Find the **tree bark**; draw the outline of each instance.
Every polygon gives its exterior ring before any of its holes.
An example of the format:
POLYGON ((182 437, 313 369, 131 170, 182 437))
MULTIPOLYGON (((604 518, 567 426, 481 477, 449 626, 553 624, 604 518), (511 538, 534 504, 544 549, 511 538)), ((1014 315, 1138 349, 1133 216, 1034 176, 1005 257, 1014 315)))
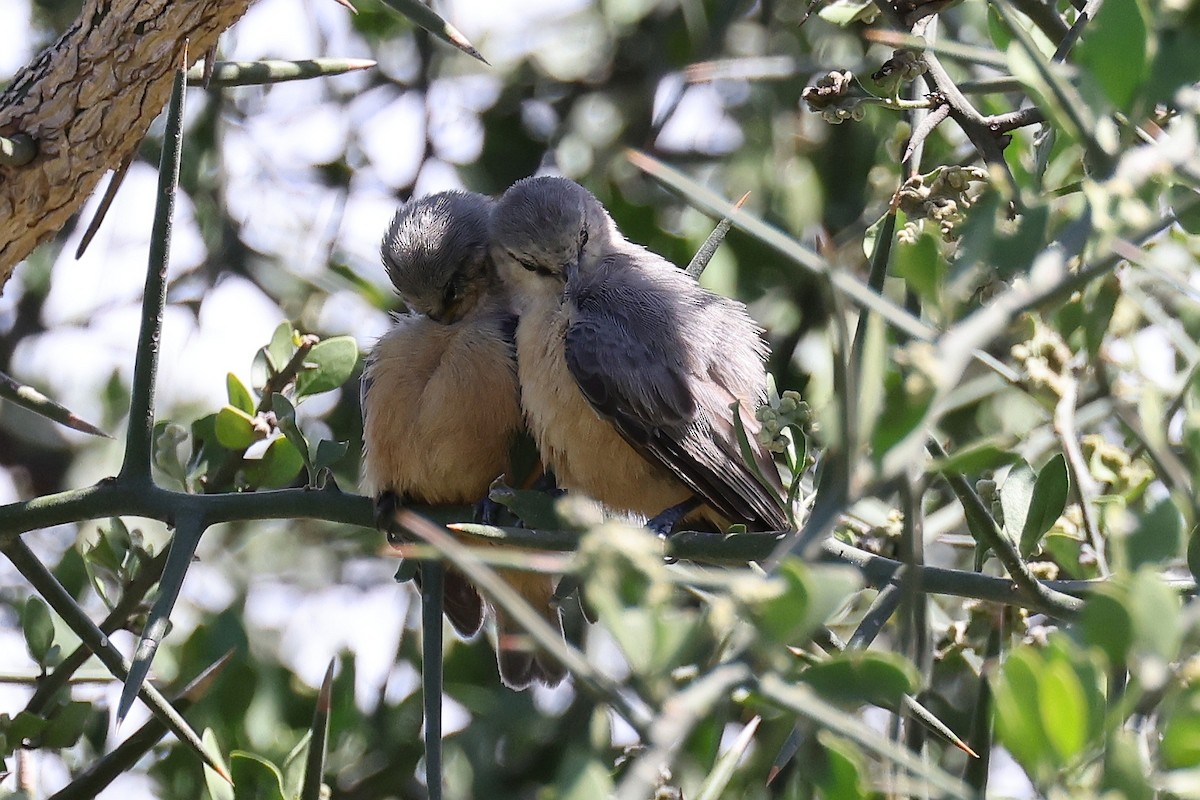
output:
POLYGON ((0 166, 0 291, 17 263, 64 225, 92 191, 102 175, 134 151, 169 96, 173 71, 183 65, 185 48, 188 67, 214 45, 220 33, 242 16, 252 0, 86 0, 81 14, 71 28, 19 72, 0 98, 0 135, 28 134, 39 149, 33 161, 21 167, 0 166))

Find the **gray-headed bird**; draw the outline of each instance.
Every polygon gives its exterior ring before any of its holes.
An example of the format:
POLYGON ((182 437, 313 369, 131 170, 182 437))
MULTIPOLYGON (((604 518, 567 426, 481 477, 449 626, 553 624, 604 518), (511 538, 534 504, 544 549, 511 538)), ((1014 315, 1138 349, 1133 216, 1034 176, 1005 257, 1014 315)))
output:
MULTIPOLYGON (((397 212, 382 242, 382 259, 391 281, 409 309, 378 342, 366 361, 363 378, 364 488, 377 500, 377 517, 387 519, 398 503, 472 504, 486 498, 493 479, 508 472, 510 447, 523 428, 513 340, 516 320, 489 253, 489 221, 494 202, 481 194, 451 191, 412 201, 397 212)), ((496 608, 499 674, 511 688, 524 688, 534 680, 555 686, 566 674, 559 663, 519 645, 525 638, 501 610, 496 608)), ((463 573, 447 567, 444 585, 444 610, 455 629, 468 639, 482 628, 487 605, 463 573)), ((549 576, 501 570, 499 574, 551 623, 561 630, 549 576)))
POLYGON ((599 201, 578 183, 556 176, 519 180, 502 197, 492 215, 492 252, 501 276, 510 289, 519 318, 516 334, 519 379, 526 422, 544 459, 562 488, 581 492, 611 508, 643 514, 663 534, 682 518, 719 527, 740 522, 755 530, 788 529, 780 477, 770 453, 758 444, 755 408, 766 397, 766 346, 743 304, 705 290, 691 277, 660 257, 626 240, 599 201), (765 486, 743 459, 731 408, 735 402, 765 486))

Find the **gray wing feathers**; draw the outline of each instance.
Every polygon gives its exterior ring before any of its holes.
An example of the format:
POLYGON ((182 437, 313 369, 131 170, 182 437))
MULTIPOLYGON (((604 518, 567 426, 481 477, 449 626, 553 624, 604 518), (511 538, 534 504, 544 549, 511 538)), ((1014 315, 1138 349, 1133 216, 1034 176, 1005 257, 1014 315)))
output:
MULTIPOLYGON (((648 263, 635 267, 617 261, 638 256, 624 253, 610 257, 607 263, 569 292, 576 310, 565 343, 567 365, 589 403, 643 456, 666 467, 722 515, 755 528, 786 529, 788 520, 781 507, 781 486, 774 493, 763 486, 743 461, 728 406, 740 398, 744 419, 753 420, 753 407, 765 394, 763 359, 767 350, 756 326, 739 303, 705 291, 688 276, 649 253, 642 254, 648 263)), ((768 480, 779 481, 769 454, 758 453, 766 458, 768 480)))

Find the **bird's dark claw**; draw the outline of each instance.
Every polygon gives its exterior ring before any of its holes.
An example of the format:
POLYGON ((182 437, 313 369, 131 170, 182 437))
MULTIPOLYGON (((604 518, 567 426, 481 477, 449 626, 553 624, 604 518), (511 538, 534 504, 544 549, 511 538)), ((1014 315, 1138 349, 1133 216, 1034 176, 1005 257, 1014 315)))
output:
POLYGON ((662 538, 669 538, 680 521, 689 513, 693 511, 702 504, 702 500, 697 496, 693 496, 684 501, 666 509, 647 521, 645 526, 662 538))
MULTIPOLYGON (((665 540, 669 540, 673 533, 675 528, 684 517, 702 504, 701 498, 693 496, 684 501, 666 509, 646 522, 646 527, 665 540)), ((678 559, 669 555, 664 557, 667 563, 675 563, 678 559)))
POLYGON ((403 502, 397 493, 389 490, 380 494, 376 499, 374 509, 374 521, 376 528, 386 535, 389 544, 394 545, 401 543, 404 539, 403 533, 396 525, 394 520, 396 512, 403 506, 403 502))
POLYGON ((490 496, 486 496, 476 503, 473 515, 474 521, 482 524, 496 526, 499 522, 500 516, 505 507, 502 504, 492 500, 490 496))

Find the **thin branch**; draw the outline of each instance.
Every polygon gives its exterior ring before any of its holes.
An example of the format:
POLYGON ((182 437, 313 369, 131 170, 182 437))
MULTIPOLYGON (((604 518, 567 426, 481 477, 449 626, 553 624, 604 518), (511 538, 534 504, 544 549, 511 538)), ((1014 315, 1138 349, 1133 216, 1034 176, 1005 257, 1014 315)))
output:
MULTIPOLYGON (((125 588, 120 599, 99 626, 103 633, 110 634, 123 628, 136 608, 140 605, 161 574, 167 558, 167 551, 163 550, 148 562, 143 565, 135 579, 125 588)), ((25 710, 39 715, 48 708, 55 695, 71 681, 74 674, 93 654, 86 646, 80 645, 60 662, 55 669, 40 680, 25 710)))
POLYGON ((1014 6, 1040 29, 1051 42, 1062 42, 1067 37, 1070 30, 1067 24, 1054 8, 1052 4, 1048 4, 1042 0, 1013 0, 1014 6))
POLYGON ((169 258, 176 189, 178 183, 183 136, 182 121, 184 110, 185 72, 180 68, 175 75, 167 116, 167 122, 159 168, 156 206, 150 244, 149 262, 144 290, 142 316, 134 367, 130 403, 129 425, 120 476, 144 485, 151 484, 152 433, 154 422, 154 398, 169 258))
POLYGON ((750 681, 753 676, 750 666, 739 662, 720 664, 701 677, 681 689, 662 703, 662 712, 654 720, 649 729, 646 741, 648 749, 637 758, 620 783, 615 794, 616 800, 640 800, 653 796, 664 769, 669 769, 676 755, 698 723, 710 715, 714 706, 729 696, 732 691, 750 681))
MULTIPOLYGON (((973 536, 978 536, 980 544, 991 549, 1008 572, 1019 591, 1027 598, 1044 604, 1056 610, 1055 616, 1070 618, 1078 614, 1084 604, 1079 599, 1054 590, 1041 582, 1033 575, 1013 544, 1002 532, 978 495, 962 475, 955 473, 943 473, 942 477, 947 481, 962 505, 967 516, 978 523, 969 527, 973 536)), ((927 445, 932 457, 943 459, 947 458, 947 452, 932 438, 927 445)))
MULTIPOLYGON (((115 779, 130 769, 168 733, 167 727, 156 717, 152 717, 110 752, 93 763, 60 791, 51 796, 48 800, 89 800, 95 797, 115 779)), ((202 672, 182 690, 174 702, 177 709, 185 711, 205 694, 232 657, 231 651, 202 672)))
POLYGON ((465 545, 458 542, 442 527, 433 523, 409 508, 401 508, 394 517, 397 524, 437 549, 526 631, 536 644, 557 658, 574 676, 576 686, 607 702, 642 736, 646 736, 651 719, 644 702, 637 698, 636 704, 627 696, 627 692, 593 666, 579 651, 572 647, 493 570, 480 562, 465 545))
POLYGON ((75 252, 75 259, 80 259, 90 244, 102 223, 137 154, 136 150, 129 154, 113 172, 94 214, 83 234, 75 252))
MULTIPOLYGON (((66 590, 19 537, 6 543, 0 548, 21 574, 114 675, 122 679, 128 676, 128 663, 107 637, 82 610, 66 590)), ((152 712, 166 727, 200 755, 204 762, 229 781, 229 775, 208 751, 197 734, 152 684, 144 684, 138 695, 152 712)))
POLYGON ((1084 529, 1087 540, 1094 552, 1101 577, 1109 577, 1110 570, 1095 508, 1095 501, 1099 491, 1083 456, 1075 421, 1076 404, 1078 393, 1078 382, 1073 375, 1064 375, 1062 395, 1055 407, 1053 425, 1062 447, 1082 516, 1084 529))

